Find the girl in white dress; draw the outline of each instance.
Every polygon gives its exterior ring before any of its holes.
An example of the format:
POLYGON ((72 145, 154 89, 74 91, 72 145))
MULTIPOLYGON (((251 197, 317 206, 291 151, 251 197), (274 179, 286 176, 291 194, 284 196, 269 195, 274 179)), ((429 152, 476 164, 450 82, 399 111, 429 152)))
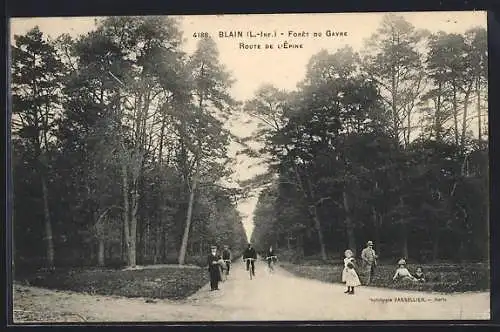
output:
POLYGON ((342 282, 345 282, 347 287, 346 294, 354 294, 354 287, 361 285, 361 283, 357 274, 354 267, 354 260, 352 251, 348 249, 345 252, 344 264, 344 268, 342 274, 342 282))

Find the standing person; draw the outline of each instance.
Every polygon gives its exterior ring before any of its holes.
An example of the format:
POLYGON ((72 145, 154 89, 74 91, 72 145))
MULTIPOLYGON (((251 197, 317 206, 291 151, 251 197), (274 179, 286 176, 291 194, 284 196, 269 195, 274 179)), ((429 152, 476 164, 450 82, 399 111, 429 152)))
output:
POLYGON ((272 246, 270 246, 269 249, 266 254, 266 258, 268 265, 270 271, 274 270, 273 265, 276 262, 277 258, 275 251, 274 251, 272 246))
POLYGON ((346 294, 354 294, 354 287, 361 285, 361 283, 355 269, 353 254, 351 250, 347 249, 345 252, 344 264, 344 268, 342 272, 342 282, 345 282, 347 287, 346 294))
POLYGON ((226 268, 227 274, 228 276, 230 269, 232 256, 230 251, 228 245, 224 245, 224 248, 222 254, 222 259, 224 260, 226 268))
MULTIPOLYGON (((247 259, 247 258, 251 258, 255 260, 257 259, 257 254, 255 250, 249 242, 247 249, 244 252, 243 256, 243 260, 247 259)), ((253 276, 255 276, 255 261, 251 261, 251 262, 248 260, 246 262, 246 270, 248 271, 251 263, 252 273, 253 276)))
POLYGON ((215 246, 211 246, 211 253, 207 256, 208 269, 210 277, 210 281, 211 291, 218 290, 219 290, 218 285, 218 284, 221 280, 220 267, 220 257, 217 253, 217 247, 215 246))
POLYGON ((361 256, 363 263, 366 276, 366 285, 369 285, 374 275, 376 264, 377 266, 377 260, 378 256, 377 256, 375 251, 373 248, 373 244, 372 240, 367 242, 367 247, 365 247, 362 251, 361 256))

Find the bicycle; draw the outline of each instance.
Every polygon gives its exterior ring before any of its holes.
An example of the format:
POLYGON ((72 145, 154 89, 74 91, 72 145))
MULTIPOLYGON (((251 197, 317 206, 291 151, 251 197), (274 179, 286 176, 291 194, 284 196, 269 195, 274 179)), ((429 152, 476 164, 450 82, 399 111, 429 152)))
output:
POLYGON ((274 272, 274 265, 277 259, 277 256, 273 256, 275 255, 266 257, 266 259, 268 263, 268 267, 270 272, 274 272))
POLYGON ((250 261, 249 268, 250 280, 252 280, 254 275, 254 269, 252 268, 252 264, 250 264, 254 261, 256 261, 256 259, 252 258, 244 258, 245 262, 250 261))

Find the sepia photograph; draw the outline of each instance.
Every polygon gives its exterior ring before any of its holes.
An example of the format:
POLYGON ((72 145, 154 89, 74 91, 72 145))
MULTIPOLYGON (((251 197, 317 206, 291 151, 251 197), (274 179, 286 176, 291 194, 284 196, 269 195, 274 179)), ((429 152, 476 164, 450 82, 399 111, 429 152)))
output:
POLYGON ((72 17, 10 18, 10 85, 12 269, 12 319, 14 324, 138 322, 176 323, 180 322, 478 320, 490 320, 490 276, 487 13, 483 11, 415 12, 72 17))

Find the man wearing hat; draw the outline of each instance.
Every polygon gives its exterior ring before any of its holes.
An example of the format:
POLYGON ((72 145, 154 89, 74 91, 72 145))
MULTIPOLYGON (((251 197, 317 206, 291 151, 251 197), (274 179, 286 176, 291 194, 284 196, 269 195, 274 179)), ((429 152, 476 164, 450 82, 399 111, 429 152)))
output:
POLYGON ((220 264, 221 257, 217 254, 217 247, 215 246, 211 246, 211 252, 208 256, 207 260, 208 264, 208 269, 210 276, 210 281, 211 291, 218 290, 219 290, 218 285, 219 282, 221 281, 220 264))
POLYGON ((367 242, 367 247, 362 250, 361 256, 365 270, 366 278, 366 285, 369 285, 373 276, 374 275, 375 267, 377 263, 376 259, 378 258, 373 248, 373 244, 372 240, 367 242))

